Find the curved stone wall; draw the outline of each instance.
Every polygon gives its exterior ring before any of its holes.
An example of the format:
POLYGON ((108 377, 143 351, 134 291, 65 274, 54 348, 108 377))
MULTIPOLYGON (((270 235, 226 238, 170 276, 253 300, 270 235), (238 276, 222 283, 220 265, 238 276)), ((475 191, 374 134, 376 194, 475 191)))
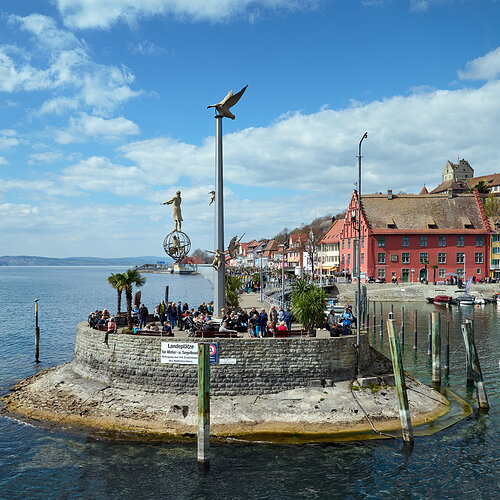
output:
MULTIPOLYGON (((215 339, 210 341, 218 344, 219 358, 232 358, 236 364, 215 364, 211 366, 211 395, 266 394, 317 384, 321 381, 327 385, 333 382, 352 378, 355 371, 356 351, 354 346, 355 336, 334 338, 215 339)), ((152 337, 144 337, 122 334, 111 334, 106 345, 105 333, 88 328, 86 323, 80 323, 77 328, 74 357, 72 364, 74 371, 80 375, 114 386, 154 392, 179 393, 197 391, 197 367, 193 365, 167 364, 160 363, 161 342, 199 342, 208 340, 152 337)), ((372 353, 366 335, 361 335, 362 373, 370 369, 372 353)))

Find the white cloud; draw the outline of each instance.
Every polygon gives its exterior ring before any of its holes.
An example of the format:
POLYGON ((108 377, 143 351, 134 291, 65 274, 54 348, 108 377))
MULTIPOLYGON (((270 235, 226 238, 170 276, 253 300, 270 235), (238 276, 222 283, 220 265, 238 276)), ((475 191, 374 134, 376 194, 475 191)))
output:
POLYGON ((45 151, 47 152, 35 153, 28 155, 29 162, 30 164, 41 163, 52 163, 60 160, 64 157, 61 151, 45 151))
POLYGON ((0 135, 0 150, 2 150, 10 148, 18 145, 19 144, 19 140, 17 138, 9 136, 4 136, 0 135))
POLYGON ((8 17, 11 27, 20 29, 31 34, 31 48, 25 48, 11 44, 7 45, 0 45, 0 90, 7 92, 47 90, 53 92, 64 91, 64 96, 56 95, 48 98, 41 106, 38 113, 62 113, 81 107, 88 109, 93 113, 107 114, 128 100, 141 93, 131 88, 135 76, 125 67, 109 66, 97 63, 93 60, 91 50, 86 43, 67 30, 59 28, 53 19, 36 13, 25 17, 13 16, 8 17))
POLYGON ((500 74, 500 46, 494 50, 484 55, 466 63, 466 69, 458 71, 459 78, 462 80, 489 80, 498 78, 500 74))
POLYGON ((130 44, 129 47, 130 52, 134 55, 159 56, 157 55, 167 54, 168 50, 153 43, 147 40, 144 40, 135 45, 130 44))
POLYGON ((261 9, 279 9, 284 11, 311 8, 317 4, 319 0, 177 0, 143 0, 139 2, 135 0, 55 0, 66 25, 82 29, 89 28, 95 28, 106 29, 116 22, 123 21, 133 25, 139 18, 159 15, 164 16, 169 15, 182 20, 221 22, 236 16, 246 16, 251 20, 257 15, 261 9))
POLYGON ((1 156, 0 157, 0 165, 8 165, 9 163, 5 157, 1 156))

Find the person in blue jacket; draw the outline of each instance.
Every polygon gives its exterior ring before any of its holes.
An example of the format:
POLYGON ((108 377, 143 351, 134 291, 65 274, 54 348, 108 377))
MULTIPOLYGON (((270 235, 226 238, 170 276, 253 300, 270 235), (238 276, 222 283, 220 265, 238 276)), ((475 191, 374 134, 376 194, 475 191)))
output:
POLYGON ((343 335, 350 335, 351 333, 351 324, 356 321, 352 313, 352 306, 348 305, 345 309, 341 316, 341 320, 343 328, 343 335))

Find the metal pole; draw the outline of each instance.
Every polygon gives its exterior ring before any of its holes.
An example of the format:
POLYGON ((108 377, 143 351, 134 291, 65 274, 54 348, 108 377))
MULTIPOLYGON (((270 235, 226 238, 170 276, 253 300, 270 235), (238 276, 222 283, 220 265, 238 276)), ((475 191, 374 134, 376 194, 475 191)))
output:
POLYGON ((377 302, 373 301, 373 334, 377 333, 376 332, 376 303, 377 302))
POLYGON ((209 345, 200 343, 198 346, 198 465, 204 471, 208 471, 210 466, 210 368, 209 345))
POLYGON ((39 348, 40 336, 40 332, 38 324, 38 299, 39 298, 35 299, 35 361, 36 363, 40 363, 39 356, 39 348))
POLYGON ((450 363, 450 343, 449 345, 450 339, 450 325, 449 321, 447 321, 446 328, 445 350, 445 357, 444 368, 449 371, 450 363))
POLYGON ((427 354, 430 355, 432 354, 432 313, 428 313, 428 337, 427 354))
MULTIPOLYGON (((474 380, 472 369, 472 362, 469 350, 466 349, 466 380, 467 384, 472 383, 474 380)), ((473 320, 469 319, 465 319, 465 323, 470 325, 470 335, 472 339, 473 342, 474 340, 474 325, 473 320)), ((467 343, 466 346, 467 348, 467 343)))
POLYGON ((356 326, 357 336, 356 342, 357 356, 357 374, 360 375, 361 371, 360 346, 361 314, 360 300, 361 294, 361 247, 360 243, 361 239, 361 222, 360 218, 361 212, 361 158, 362 160, 361 151, 361 146, 364 139, 368 136, 366 131, 359 142, 358 151, 358 179, 357 214, 357 243, 356 247, 357 273, 357 294, 358 300, 356 305, 357 309, 356 312, 357 322, 356 326))
POLYGON ((263 253, 261 251, 259 260, 260 262, 260 302, 264 301, 263 300, 263 276, 262 257, 263 253))
POLYGON ((417 325, 418 321, 417 314, 417 310, 415 310, 414 315, 414 336, 413 349, 416 350, 417 350, 417 325))
POLYGON ((282 260, 282 306, 284 310, 285 308, 285 274, 284 270, 285 256, 285 245, 283 245, 282 260))
POLYGON ((322 242, 320 246, 321 250, 320 265, 320 287, 322 286, 323 282, 323 244, 322 242))
MULTIPOLYGON (((223 195, 223 149, 222 116, 216 114, 216 162, 215 185, 216 196, 215 203, 215 231, 214 246, 216 251, 224 252, 224 218, 223 195)), ((223 254, 221 258, 221 263, 218 271, 214 269, 214 314, 217 318, 222 316, 221 311, 225 306, 225 260, 223 254)))
POLYGON ((380 307, 380 336, 383 336, 383 306, 381 302, 380 307))
POLYGON ((401 345, 404 345, 405 341, 405 329, 404 325, 405 313, 405 309, 403 305, 401 308, 401 337, 400 339, 401 345))

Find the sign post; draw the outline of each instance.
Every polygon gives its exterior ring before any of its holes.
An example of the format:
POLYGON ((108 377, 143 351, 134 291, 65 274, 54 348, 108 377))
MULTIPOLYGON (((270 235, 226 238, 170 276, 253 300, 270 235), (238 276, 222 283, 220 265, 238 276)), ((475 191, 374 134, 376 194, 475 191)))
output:
POLYGON ((207 472, 210 467, 210 349, 211 345, 199 343, 198 346, 198 463, 200 470, 207 472))

